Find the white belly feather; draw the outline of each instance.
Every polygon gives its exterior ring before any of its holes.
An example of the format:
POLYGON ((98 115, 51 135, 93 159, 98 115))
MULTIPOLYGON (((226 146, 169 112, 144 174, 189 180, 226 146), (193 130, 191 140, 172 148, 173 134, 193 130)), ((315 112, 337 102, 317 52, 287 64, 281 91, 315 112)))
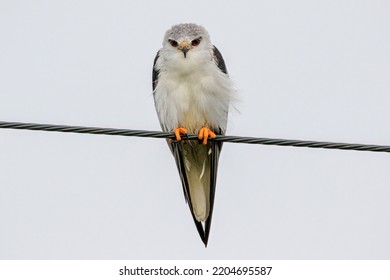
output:
POLYGON ((196 134, 201 127, 206 126, 213 128, 221 128, 225 131, 227 123, 227 114, 230 102, 234 93, 231 83, 226 74, 222 73, 214 63, 211 61, 200 69, 195 67, 193 71, 169 71, 169 74, 161 71, 154 95, 157 113, 164 130, 171 131, 178 127, 183 127, 196 134))

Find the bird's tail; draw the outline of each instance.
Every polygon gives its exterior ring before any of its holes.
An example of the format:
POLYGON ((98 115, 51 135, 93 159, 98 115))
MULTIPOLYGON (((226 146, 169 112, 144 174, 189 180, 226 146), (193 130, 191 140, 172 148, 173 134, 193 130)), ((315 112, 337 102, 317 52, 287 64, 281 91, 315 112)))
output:
POLYGON ((202 145, 195 141, 189 141, 175 142, 169 143, 170 147, 175 158, 182 183, 185 199, 189 206, 194 221, 199 234, 206 247, 207 247, 211 224, 215 192, 219 153, 222 147, 222 143, 211 142, 206 145, 202 145))
POLYGON ((185 153, 184 158, 186 166, 186 172, 188 180, 190 198, 192 206, 192 210, 195 217, 197 221, 202 222, 206 221, 209 215, 210 209, 210 158, 207 151, 210 147, 197 144, 198 145, 193 146, 187 145, 184 149, 185 153))

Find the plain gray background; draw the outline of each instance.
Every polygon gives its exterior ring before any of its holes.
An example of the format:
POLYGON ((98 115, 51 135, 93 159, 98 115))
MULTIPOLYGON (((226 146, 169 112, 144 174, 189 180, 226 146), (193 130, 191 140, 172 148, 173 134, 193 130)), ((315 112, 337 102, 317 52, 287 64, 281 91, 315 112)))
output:
MULTIPOLYGON (((213 43, 220 49, 240 96, 239 112, 230 116, 228 135, 251 136, 390 145, 390 5, 388 1, 237 1, 14 1, 0 0, 0 120, 138 129, 160 130, 150 89, 153 58, 161 45, 164 33, 171 25, 183 22, 201 23, 210 32, 213 43)), ((213 222, 208 249, 201 243, 184 199, 174 160, 164 140, 8 130, 0 129, 0 259, 345 259, 390 259, 390 154, 237 144, 225 144, 221 157, 213 222)))

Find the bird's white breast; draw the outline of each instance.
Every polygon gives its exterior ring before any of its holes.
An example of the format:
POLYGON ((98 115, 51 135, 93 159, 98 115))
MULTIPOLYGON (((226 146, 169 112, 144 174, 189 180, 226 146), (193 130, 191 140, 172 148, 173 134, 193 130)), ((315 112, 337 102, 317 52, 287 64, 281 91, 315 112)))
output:
POLYGON ((164 130, 171 131, 178 127, 182 127, 186 128, 191 132, 196 133, 201 127, 206 126, 213 128, 221 128, 224 132, 227 122, 227 115, 230 101, 233 95, 233 88, 227 75, 220 71, 213 61, 210 60, 202 65, 197 64, 189 59, 183 59, 168 70, 160 72, 158 83, 154 93, 156 107, 159 118, 164 130))

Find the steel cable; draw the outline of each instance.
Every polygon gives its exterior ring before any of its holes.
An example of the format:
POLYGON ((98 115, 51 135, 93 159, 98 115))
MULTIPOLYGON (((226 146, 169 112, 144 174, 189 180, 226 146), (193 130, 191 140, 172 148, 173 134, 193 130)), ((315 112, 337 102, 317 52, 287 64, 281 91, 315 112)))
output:
MULTIPOLYGON (((5 122, 0 121, 0 128, 9 129, 29 130, 40 131, 58 132, 77 133, 89 134, 106 135, 131 136, 138 137, 161 138, 167 138, 174 139, 174 133, 170 132, 122 129, 90 127, 62 125, 40 124, 33 123, 5 122)), ((251 137, 231 136, 217 135, 216 139, 209 139, 212 141, 219 141, 233 143, 258 144, 265 145, 290 146, 297 147, 322 148, 327 149, 354 150, 359 151, 382 152, 390 152, 390 146, 345 143, 327 142, 314 141, 294 140, 283 139, 263 138, 251 137)), ((183 137, 184 139, 193 140, 198 139, 197 135, 189 134, 183 137)))

